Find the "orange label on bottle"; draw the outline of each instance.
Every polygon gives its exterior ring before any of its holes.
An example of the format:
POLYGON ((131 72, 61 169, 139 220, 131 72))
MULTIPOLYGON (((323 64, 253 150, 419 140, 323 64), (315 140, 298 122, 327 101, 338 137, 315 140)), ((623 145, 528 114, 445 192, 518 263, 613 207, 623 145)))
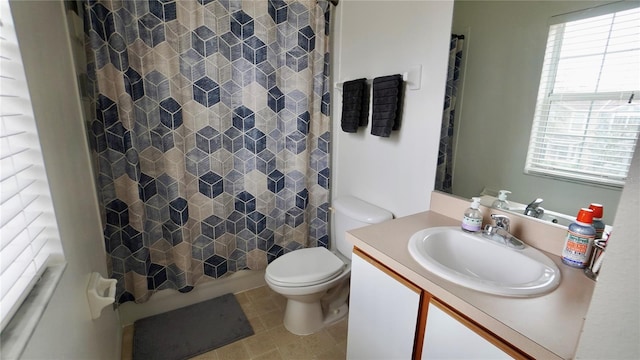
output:
POLYGON ((588 245, 583 243, 569 242, 568 241, 566 248, 567 250, 572 251, 576 253, 586 253, 588 248, 588 245))
POLYGON ((564 248, 562 252, 562 260, 564 263, 575 267, 584 268, 588 260, 591 245, 595 237, 594 235, 585 235, 569 231, 566 239, 564 248))

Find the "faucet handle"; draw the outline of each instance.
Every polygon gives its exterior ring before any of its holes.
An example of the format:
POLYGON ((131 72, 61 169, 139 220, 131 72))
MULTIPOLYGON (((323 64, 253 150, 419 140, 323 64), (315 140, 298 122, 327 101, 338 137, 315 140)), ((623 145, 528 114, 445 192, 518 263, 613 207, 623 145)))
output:
POLYGON ((541 198, 537 198, 527 205, 527 207, 531 207, 535 208, 539 206, 543 201, 543 199, 541 198))
POLYGON ((501 228, 507 231, 508 233, 510 226, 510 219, 508 216, 499 214, 491 214, 491 218, 495 221, 496 227, 501 228))

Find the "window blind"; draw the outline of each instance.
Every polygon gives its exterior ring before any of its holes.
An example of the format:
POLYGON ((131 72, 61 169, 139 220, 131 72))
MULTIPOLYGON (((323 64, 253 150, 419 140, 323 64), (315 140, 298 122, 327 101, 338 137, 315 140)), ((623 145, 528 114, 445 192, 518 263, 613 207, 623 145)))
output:
POLYGON ((572 14, 569 18, 578 19, 550 25, 526 164, 524 172, 566 178, 577 181, 619 186, 624 185, 640 130, 640 38, 640 8, 623 9, 617 3, 609 7, 605 6, 582 12, 583 16, 598 15, 580 19, 580 14, 572 14))
POLYGON ((0 312, 1 330, 5 327, 39 277, 48 265, 63 262, 62 251, 54 211, 52 204, 28 88, 9 5, 7 0, 0 0, 0 312))

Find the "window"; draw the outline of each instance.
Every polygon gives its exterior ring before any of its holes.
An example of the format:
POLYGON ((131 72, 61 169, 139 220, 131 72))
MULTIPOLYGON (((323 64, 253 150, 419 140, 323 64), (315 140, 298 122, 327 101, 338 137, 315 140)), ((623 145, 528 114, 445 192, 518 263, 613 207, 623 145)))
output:
POLYGON ((620 2, 555 17, 549 29, 547 44, 525 169, 525 173, 545 175, 577 181, 616 186, 624 185, 640 129, 640 7, 632 2, 620 2))
POLYGON ((59 236, 51 199, 30 98, 8 0, 0 0, 0 257, 0 313, 1 329, 4 329, 47 267, 64 263, 59 236))

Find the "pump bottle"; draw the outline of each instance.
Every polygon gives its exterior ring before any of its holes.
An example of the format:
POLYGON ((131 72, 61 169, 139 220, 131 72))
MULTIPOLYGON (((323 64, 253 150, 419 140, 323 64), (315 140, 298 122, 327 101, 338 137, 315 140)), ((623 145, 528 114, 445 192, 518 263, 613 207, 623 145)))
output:
POLYGON ((464 213, 461 228, 462 226, 462 230, 469 232, 475 232, 480 231, 482 226, 483 216, 481 210, 479 209, 481 198, 477 197, 473 197, 472 202, 470 206, 464 213))
POLYGON ((507 195, 511 193, 510 191, 506 190, 500 190, 499 192, 498 199, 497 199, 492 203, 492 207, 496 209, 508 210, 509 209, 509 205, 507 199, 507 195))

